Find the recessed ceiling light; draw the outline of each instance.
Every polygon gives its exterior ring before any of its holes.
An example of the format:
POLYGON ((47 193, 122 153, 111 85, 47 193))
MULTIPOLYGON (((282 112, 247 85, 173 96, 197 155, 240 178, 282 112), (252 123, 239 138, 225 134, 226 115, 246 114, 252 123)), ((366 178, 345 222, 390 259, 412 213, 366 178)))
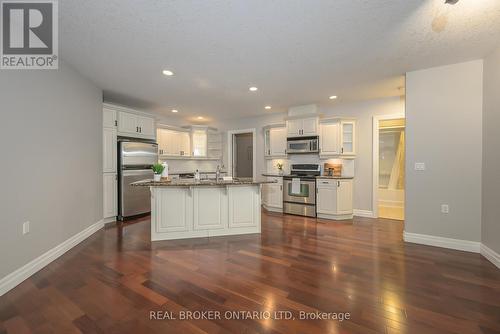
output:
POLYGON ((265 106, 265 109, 269 110, 273 107, 270 106, 265 106))
POLYGON ((173 113, 178 113, 178 110, 174 109, 170 111, 173 113))
POLYGON ((254 86, 253 86, 248 89, 253 92, 254 92, 258 90, 258 88, 254 86))
POLYGON ((445 3, 445 4, 449 4, 453 5, 456 4, 459 0, 446 0, 445 3))
POLYGON ((162 73, 167 76, 173 76, 174 74, 172 71, 168 70, 163 70, 162 73))
POLYGON ((198 120, 202 120, 205 119, 201 116, 198 116, 197 118, 198 120))
POLYGON ((334 96, 330 96, 329 99, 333 100, 338 98, 337 97, 336 95, 332 95, 334 96))

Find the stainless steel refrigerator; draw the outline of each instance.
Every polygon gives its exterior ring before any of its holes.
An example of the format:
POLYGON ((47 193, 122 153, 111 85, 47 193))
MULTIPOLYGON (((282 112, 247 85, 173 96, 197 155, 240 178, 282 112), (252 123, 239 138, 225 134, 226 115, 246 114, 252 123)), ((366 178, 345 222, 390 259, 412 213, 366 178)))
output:
POLYGON ((153 173, 151 166, 158 162, 158 149, 156 143, 149 141, 142 141, 131 139, 118 139, 119 180, 118 185, 118 219, 122 220, 125 218, 148 213, 151 211, 150 192, 148 187, 134 187, 129 184, 138 181, 148 179, 153 179, 153 173))

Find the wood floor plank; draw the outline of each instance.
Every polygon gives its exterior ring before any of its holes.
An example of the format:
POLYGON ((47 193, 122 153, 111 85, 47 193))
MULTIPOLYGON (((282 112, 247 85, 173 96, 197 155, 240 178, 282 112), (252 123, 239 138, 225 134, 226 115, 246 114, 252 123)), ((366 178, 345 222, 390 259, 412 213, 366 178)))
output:
POLYGON ((103 229, 0 298, 0 333, 280 333, 500 333, 500 271, 480 255, 427 246, 404 243, 402 239, 403 222, 385 219, 356 218, 351 221, 338 222, 262 212, 262 234, 156 242, 150 243, 150 223, 147 217, 103 229), (350 320, 300 319, 301 315, 331 314, 348 311, 350 320), (200 314, 207 311, 219 312, 221 318, 179 319, 180 314, 200 314), (271 319, 261 315, 277 311, 290 312, 295 319, 271 319), (234 315, 246 312, 258 312, 260 317, 235 320, 234 315), (177 319, 155 319, 156 315, 170 313, 177 319), (233 317, 225 319, 226 312, 233 317))

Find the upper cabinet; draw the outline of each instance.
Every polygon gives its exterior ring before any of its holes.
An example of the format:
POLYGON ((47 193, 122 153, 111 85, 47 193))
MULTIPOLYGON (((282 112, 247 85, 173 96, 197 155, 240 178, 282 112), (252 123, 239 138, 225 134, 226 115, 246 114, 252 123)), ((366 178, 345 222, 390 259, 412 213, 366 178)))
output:
POLYGON ((117 125, 117 114, 116 110, 111 109, 107 108, 103 108, 103 127, 106 128, 112 128, 116 129, 117 125))
POLYGON ((164 156, 178 157, 190 155, 190 135, 188 131, 184 131, 161 128, 157 128, 157 139, 158 145, 159 155, 164 156))
POLYGON ((193 157, 207 157, 208 131, 206 128, 193 128, 191 132, 192 152, 193 157))
POLYGON ((270 158, 273 157, 284 157, 288 154, 286 153, 287 137, 287 128, 283 125, 277 125, 275 126, 271 126, 264 129, 265 133, 265 156, 270 158))
POLYGON ((218 160, 222 158, 222 143, 221 134, 213 129, 205 127, 200 127, 196 126, 184 128, 177 128, 166 126, 160 126, 157 130, 157 138, 159 155, 165 158, 192 159, 209 159, 218 160))
POLYGON ((340 133, 341 137, 340 141, 341 143, 341 155, 356 155, 355 144, 355 121, 349 120, 348 121, 342 120, 340 124, 341 124, 341 131, 340 133))
POLYGON ((153 139, 155 138, 155 123, 154 118, 136 114, 123 111, 118 111, 118 121, 117 119, 118 127, 118 134, 124 136, 140 138, 153 139))
POLYGON ((287 137, 314 136, 318 135, 318 117, 309 117, 307 118, 290 119, 286 121, 287 133, 287 137))
POLYGON ((356 148, 355 135, 356 123, 354 120, 338 119, 325 119, 320 121, 320 155, 325 157, 332 156, 341 156, 347 158, 356 156, 356 148))

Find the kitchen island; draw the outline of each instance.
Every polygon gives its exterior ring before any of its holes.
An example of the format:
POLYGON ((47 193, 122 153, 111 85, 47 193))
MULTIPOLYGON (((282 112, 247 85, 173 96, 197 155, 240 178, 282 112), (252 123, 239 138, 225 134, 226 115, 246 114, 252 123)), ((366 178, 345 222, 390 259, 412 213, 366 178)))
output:
POLYGON ((151 241, 231 235, 261 233, 261 184, 272 183, 272 181, 243 179, 227 181, 204 180, 200 181, 176 179, 169 181, 161 181, 157 182, 149 180, 136 182, 131 185, 136 186, 149 187, 151 194, 151 241))

